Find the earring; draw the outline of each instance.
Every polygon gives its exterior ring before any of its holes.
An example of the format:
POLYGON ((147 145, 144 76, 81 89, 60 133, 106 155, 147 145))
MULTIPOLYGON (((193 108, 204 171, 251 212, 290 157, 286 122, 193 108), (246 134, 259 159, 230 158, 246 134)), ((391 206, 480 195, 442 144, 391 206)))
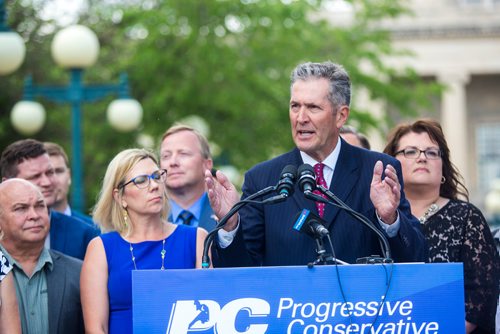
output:
POLYGON ((443 175, 441 179, 441 184, 444 184, 446 180, 446 179, 443 175))
POLYGON ((128 214, 126 210, 127 209, 123 209, 122 213, 123 213, 124 224, 127 229, 128 226, 128 214))

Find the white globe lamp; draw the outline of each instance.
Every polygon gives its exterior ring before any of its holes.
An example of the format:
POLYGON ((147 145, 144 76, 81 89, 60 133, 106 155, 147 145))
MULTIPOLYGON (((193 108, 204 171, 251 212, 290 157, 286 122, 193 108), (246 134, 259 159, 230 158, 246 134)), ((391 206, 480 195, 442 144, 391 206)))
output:
POLYGON ((23 62, 25 57, 26 50, 25 46, 24 41, 18 33, 10 31, 5 32, 0 32, 0 75, 7 75, 13 72, 19 68, 23 62))
POLYGON ((46 115, 45 111, 43 107, 40 103, 32 101, 20 101, 15 104, 11 112, 11 122, 13 126, 16 130, 22 134, 29 136, 34 134, 41 130, 45 122, 46 115))
POLYGON ((72 25, 61 30, 55 35, 51 45, 51 51, 54 61, 60 66, 67 69, 71 69, 75 68, 80 69, 86 68, 92 66, 96 61, 98 57, 100 47, 98 39, 96 35, 92 30, 85 26, 79 25, 72 25))
POLYGON ((118 99, 111 102, 107 110, 107 118, 112 127, 119 131, 124 132, 128 132, 138 128, 142 120, 143 111, 142 107, 138 101, 134 99, 118 99))

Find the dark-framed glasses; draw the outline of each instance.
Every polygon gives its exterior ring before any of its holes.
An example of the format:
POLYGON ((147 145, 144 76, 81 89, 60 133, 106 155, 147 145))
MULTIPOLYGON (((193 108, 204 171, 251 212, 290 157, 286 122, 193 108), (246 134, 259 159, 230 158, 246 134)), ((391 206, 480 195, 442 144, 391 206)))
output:
POLYGON ((423 150, 421 150, 415 147, 408 147, 404 149, 396 152, 395 155, 402 154, 403 154, 405 158, 412 159, 417 159, 420 157, 421 153, 424 153, 425 157, 430 160, 436 160, 441 158, 441 153, 440 149, 436 148, 430 148, 423 150))
POLYGON ((131 183, 133 183, 137 188, 142 189, 149 187, 150 184, 150 180, 153 180, 158 183, 161 182, 165 181, 165 179, 167 171, 166 169, 161 169, 156 171, 149 175, 139 175, 133 178, 129 181, 125 183, 118 186, 118 189, 122 189, 126 186, 131 183))

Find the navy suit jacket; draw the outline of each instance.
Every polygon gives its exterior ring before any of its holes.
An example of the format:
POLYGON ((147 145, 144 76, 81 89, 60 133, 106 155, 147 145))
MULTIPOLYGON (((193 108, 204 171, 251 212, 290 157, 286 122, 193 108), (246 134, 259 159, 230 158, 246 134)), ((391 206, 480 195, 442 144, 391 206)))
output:
MULTIPOLYGON (((240 226, 231 245, 222 250, 216 242, 212 250, 213 266, 256 266, 304 265, 317 259, 315 240, 293 229, 293 225, 299 212, 304 208, 317 213, 314 201, 305 198, 296 184, 294 194, 284 202, 270 205, 247 205, 240 210, 240 226)), ((374 164, 380 159, 385 165, 389 163, 396 168, 399 179, 402 185, 402 176, 400 162, 387 155, 351 146, 342 140, 341 150, 331 183, 330 190, 354 210, 367 217, 382 231, 369 196, 374 164)), ((327 204, 323 219, 332 239, 336 258, 349 263, 355 263, 355 259, 382 253, 377 235, 367 227, 349 215, 346 211, 327 204)), ((428 249, 417 219, 411 215, 410 207, 401 188, 401 201, 398 209, 400 222, 400 228, 397 235, 389 239, 393 259, 397 262, 426 261, 428 249)), ((245 174, 242 199, 260 190, 277 183, 283 168, 288 164, 299 166, 304 163, 297 148, 283 155, 256 165, 245 174)), ((329 246, 325 244, 326 250, 330 251, 329 246)))
POLYGON ((84 325, 80 297, 80 274, 82 265, 82 261, 52 250, 49 251, 53 261, 53 270, 46 270, 47 282, 48 303, 49 333, 54 334, 79 333, 84 333, 84 325))
POLYGON ((97 226, 91 217, 78 211, 72 210, 71 211, 71 216, 81 220, 87 223, 96 228, 97 228, 97 226))
POLYGON ((212 230, 216 227, 217 223, 217 222, 214 218, 214 214, 212 209, 210 205, 210 202, 207 197, 202 207, 199 223, 199 227, 201 227, 208 231, 212 230))
POLYGON ((68 216, 52 210, 50 217, 50 248, 58 251, 64 254, 83 260, 88 244, 92 239, 101 234, 98 228, 76 218, 68 216))

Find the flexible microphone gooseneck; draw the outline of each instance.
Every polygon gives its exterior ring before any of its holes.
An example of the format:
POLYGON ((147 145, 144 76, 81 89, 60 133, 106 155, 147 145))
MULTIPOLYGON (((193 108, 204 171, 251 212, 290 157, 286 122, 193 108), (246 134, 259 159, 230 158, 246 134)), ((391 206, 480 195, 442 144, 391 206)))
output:
POLYGON ((304 164, 298 167, 298 182, 300 190, 303 192, 305 197, 312 200, 322 202, 343 209, 374 232, 378 236, 385 260, 389 260, 392 261, 390 247, 386 236, 365 216, 351 208, 330 191, 322 186, 316 186, 314 169, 309 164, 304 164), (323 194, 328 197, 328 199, 313 193, 314 190, 318 190, 323 194))
POLYGON ((217 225, 213 230, 209 232, 204 242, 202 261, 202 268, 209 268, 210 264, 210 258, 208 254, 210 247, 212 244, 215 237, 220 229, 223 228, 230 218, 244 206, 251 203, 254 204, 275 204, 283 201, 293 194, 295 181, 297 176, 297 168, 292 165, 286 165, 283 169, 280 175, 280 179, 277 185, 267 187, 259 191, 236 203, 223 218, 219 221, 217 225), (270 197, 261 201, 256 201, 255 199, 272 193, 278 191, 278 195, 270 197))

